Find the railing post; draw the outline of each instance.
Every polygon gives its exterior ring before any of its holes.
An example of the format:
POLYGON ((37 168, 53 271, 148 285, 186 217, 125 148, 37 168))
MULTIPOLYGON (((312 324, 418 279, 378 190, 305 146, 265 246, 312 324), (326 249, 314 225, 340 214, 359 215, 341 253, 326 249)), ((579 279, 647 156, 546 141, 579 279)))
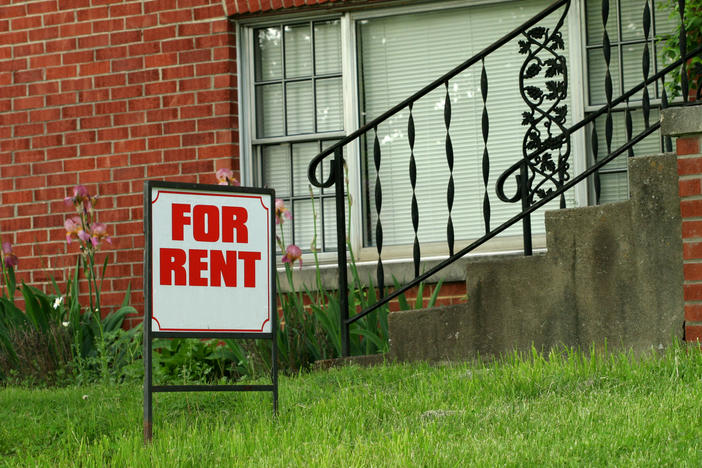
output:
MULTIPOLYGON (((528 165, 526 160, 526 158, 520 166, 519 185, 522 211, 526 211, 530 207, 529 192, 528 165)), ((531 228, 530 215, 526 215, 523 219, 523 236, 524 256, 532 256, 532 245, 531 228)))
POLYGON ((337 237, 338 261, 338 283, 340 314, 340 326, 341 346, 342 356, 346 357, 350 355, 349 326, 347 322, 349 316, 348 305, 348 290, 347 267, 346 242, 345 207, 346 203, 345 196, 344 169, 343 152, 342 148, 337 148, 334 153, 334 165, 333 167, 335 182, 336 215, 337 237))

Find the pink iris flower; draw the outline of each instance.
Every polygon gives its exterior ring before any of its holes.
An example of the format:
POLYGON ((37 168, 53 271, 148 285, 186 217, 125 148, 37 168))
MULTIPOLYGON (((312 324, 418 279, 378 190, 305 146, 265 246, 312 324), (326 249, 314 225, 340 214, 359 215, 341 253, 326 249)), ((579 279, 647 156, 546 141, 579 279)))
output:
POLYGON ((226 168, 222 168, 216 171, 216 177, 219 181, 219 185, 224 185, 241 186, 238 180, 234 178, 233 170, 226 168))
POLYGON ((93 223, 92 230, 90 239, 93 245, 93 246, 97 246, 103 238, 107 243, 111 243, 111 239, 107 232, 107 226, 103 223, 93 223))
POLYGON ((292 215, 289 211, 285 206, 283 199, 277 198, 275 202, 275 210, 276 224, 281 224, 284 222, 284 218, 290 220, 292 219, 292 215))
POLYGON ((64 200, 67 205, 73 204, 77 205, 90 198, 89 193, 86 187, 82 185, 78 185, 73 188, 73 197, 66 197, 64 200))
POLYGON ((80 217, 75 216, 65 220, 64 225, 66 232, 66 241, 70 244, 73 238, 78 238, 84 241, 88 240, 90 236, 82 230, 82 223, 80 217))
POLYGON ((301 249, 297 246, 291 243, 286 249, 285 255, 283 256, 282 261, 284 263, 289 263, 293 265, 295 261, 299 261, 300 269, 302 266, 302 253, 301 249))
POLYGON ((18 258, 12 251, 12 247, 10 242, 4 242, 2 245, 2 249, 3 255, 2 255, 5 267, 9 268, 17 266, 18 262, 18 258))

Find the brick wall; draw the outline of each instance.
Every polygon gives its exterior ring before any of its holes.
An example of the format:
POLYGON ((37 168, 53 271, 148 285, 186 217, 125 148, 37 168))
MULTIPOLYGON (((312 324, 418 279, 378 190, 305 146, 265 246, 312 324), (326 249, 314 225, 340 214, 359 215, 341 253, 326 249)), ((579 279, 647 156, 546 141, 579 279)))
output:
POLYGON ((702 132, 695 135, 687 135, 677 139, 677 144, 679 183, 679 191, 681 199, 684 275, 685 325, 685 340, 690 341, 702 340, 702 132))

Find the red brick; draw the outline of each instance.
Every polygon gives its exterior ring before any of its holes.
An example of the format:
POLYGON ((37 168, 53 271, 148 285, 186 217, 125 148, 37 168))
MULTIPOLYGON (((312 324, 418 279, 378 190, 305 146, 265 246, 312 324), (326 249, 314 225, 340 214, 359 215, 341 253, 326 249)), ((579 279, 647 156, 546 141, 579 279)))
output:
POLYGON ((122 72, 126 71, 139 70, 144 68, 144 57, 133 57, 135 58, 130 58, 112 61, 112 72, 115 73, 122 72))
POLYGON ((145 112, 130 112, 125 114, 117 114, 113 116, 114 124, 115 126, 130 125, 141 123, 145 122, 145 112))
MULTIPOLYGON (((55 133, 68 132, 73 131, 77 129, 77 119, 66 119, 64 120, 60 120, 47 123, 47 133, 55 133)), ((57 108, 53 110, 59 112, 61 111, 57 108)))
POLYGON ((683 288, 684 288, 684 297, 685 301, 693 301, 702 300, 702 284, 696 283, 691 284, 685 284, 683 288))
POLYGON ((77 103, 77 97, 75 92, 70 93, 66 93, 49 95, 46 96, 46 106, 63 106, 77 103))
POLYGON ((178 53, 161 53, 155 55, 147 56, 144 63, 146 68, 157 68, 170 66, 178 64, 178 53))
MULTIPOLYGON (((81 157, 88 156, 103 155, 110 154, 112 149, 111 143, 107 142, 101 142, 97 143, 92 143, 84 144, 79 146, 79 154, 81 157)), ((80 176, 82 177, 82 173, 80 176)))
POLYGON ((192 10, 188 9, 182 9, 180 10, 175 10, 167 11, 159 13, 159 24, 183 23, 192 21, 193 17, 192 10))
POLYGON ((14 128, 14 136, 28 136, 35 135, 43 133, 44 129, 44 124, 30 124, 28 125, 16 125, 14 128))
MULTIPOLYGON (((148 14, 146 15, 140 15, 126 18, 126 29, 138 29, 147 30, 157 25, 158 25, 158 14, 148 14)), ((146 34, 143 39, 146 40, 146 34)))
POLYGON ((96 50, 96 60, 108 60, 116 58, 122 58, 127 56, 128 52, 128 46, 122 46, 120 47, 109 47, 101 49, 96 50))
POLYGON ((179 146, 180 142, 180 136, 176 135, 171 136, 153 137, 148 139, 148 144, 147 142, 148 149, 158 149, 171 148, 179 146))
POLYGON ((685 304, 685 315, 684 317, 686 321, 702 322, 702 304, 685 304))
POLYGON ((31 15, 38 14, 44 14, 52 12, 55 12, 57 8, 57 4, 55 0, 48 0, 44 1, 34 2, 27 3, 27 14, 31 15))
POLYGON ((95 75, 106 74, 110 72, 110 61, 103 61, 101 62, 97 62, 82 64, 79 67, 79 76, 88 76, 95 75))
POLYGON ((113 152, 117 154, 120 153, 126 153, 133 152, 142 151, 146 149, 146 140, 142 139, 129 139, 131 140, 120 141, 114 142, 113 148, 113 152))
POLYGON ((190 23, 182 24, 178 26, 178 37, 191 36, 211 35, 211 22, 198 22, 196 23, 190 23))
POLYGON ((161 177, 180 174, 180 166, 176 162, 171 164, 163 164, 148 166, 147 169, 147 177, 151 178, 154 177, 161 177))
POLYGON ((64 172, 75 172, 95 169, 96 165, 95 157, 76 157, 76 158, 64 161, 64 172))
POLYGON ((702 216, 702 200, 682 200, 680 204, 681 214, 683 218, 698 217, 702 216))
POLYGON ((13 99, 13 110, 20 110, 36 108, 43 107, 44 103, 44 98, 41 96, 34 96, 36 97, 18 98, 13 99))
POLYGON ((691 155, 700 153, 699 137, 687 137, 677 138, 676 143, 676 151, 678 155, 691 155))
POLYGON ((68 66, 53 67, 46 69, 46 80, 61 80, 77 76, 77 66, 73 65, 66 65, 68 66))
POLYGON ((130 127, 130 135, 132 138, 137 137, 143 137, 159 135, 163 135, 163 128, 161 123, 155 123, 157 124, 152 124, 136 126, 130 127))
POLYGON ((77 20, 81 22, 86 21, 108 18, 110 14, 108 7, 105 6, 97 8, 92 8, 80 10, 77 10, 77 20))
POLYGON ((75 24, 59 25, 59 35, 62 37, 67 37, 80 36, 87 35, 92 33, 92 23, 73 23, 75 24))
POLYGON ((143 41, 146 42, 156 41, 160 41, 171 38, 176 37, 176 26, 164 26, 148 29, 143 30, 143 41))
POLYGON ((82 63, 90 62, 94 60, 94 55, 95 55, 93 50, 89 50, 85 51, 81 51, 66 53, 63 54, 63 64, 66 65, 82 63))
POLYGON ((32 138, 32 148, 42 148, 56 146, 61 146, 63 143, 63 136, 59 134, 55 135, 41 136, 32 138))
POLYGON ((127 108, 127 103, 124 101, 106 101, 108 102, 95 103, 95 115, 110 114, 116 114, 126 112, 127 108))
POLYGON ((109 33, 104 33, 102 34, 92 34, 88 36, 78 38, 78 48, 83 49, 96 49, 100 47, 104 47, 109 45, 109 33))
POLYGON ((86 117, 80 119, 80 125, 81 129, 87 129, 102 128, 110 126, 112 118, 108 115, 103 115, 95 117, 86 117))
POLYGON ((61 92, 75 91, 88 89, 92 87, 92 78, 80 78, 76 79, 65 80, 61 81, 61 92))
MULTIPOLYGON (((100 170, 80 172, 78 175, 80 184, 93 183, 99 183, 111 179, 110 169, 100 169, 100 170)), ((105 216, 103 211, 102 218, 106 217, 105 216)), ((109 213, 110 211, 105 212, 109 213)))
POLYGON ((685 325, 685 340, 689 342, 698 342, 702 341, 702 325, 685 325))
POLYGON ((59 30, 58 26, 49 27, 46 23, 45 26, 41 28, 29 31, 29 41, 43 41, 49 39, 54 39, 59 37, 59 30))
POLYGON ((683 258, 687 260, 688 259, 702 259, 702 242, 693 242, 685 241, 683 244, 683 258))
POLYGON ((128 98, 139 97, 143 95, 143 85, 135 85, 131 86, 124 86, 111 89, 111 99, 124 99, 128 98))
POLYGON ((194 19, 197 21, 205 20, 215 18, 219 18, 226 15, 221 4, 218 5, 213 5, 208 7, 198 8, 194 10, 194 19))
POLYGON ((93 21, 92 24, 93 33, 102 32, 123 31, 125 22, 123 18, 113 18, 113 19, 93 21))
MULTIPOLYGON (((44 44, 41 42, 34 42, 34 43, 18 45, 11 48, 5 48, 9 51, 12 50, 13 56, 17 58, 20 57, 32 55, 38 55, 44 53, 44 44)), ((9 54, 6 58, 10 58, 9 54)))
MULTIPOLYGON (((161 78, 158 70, 153 70, 147 70, 134 72, 127 74, 127 79, 129 84, 136 84, 157 81, 161 78)), ((146 91, 146 94, 153 94, 148 91, 146 91)))
POLYGON ((45 81, 40 83, 35 83, 28 85, 27 90, 29 95, 43 95, 55 93, 59 92, 59 82, 55 81, 47 82, 45 81))
POLYGON ((694 196, 702 194, 702 188, 700 179, 689 179, 685 180, 679 180, 679 193, 680 197, 694 196))
POLYGON ((42 150, 18 151, 14 152, 14 163, 16 164, 20 163, 35 162, 44 161, 45 157, 45 150, 41 149, 42 150))
POLYGON ((198 131, 202 132, 212 130, 224 129, 231 128, 231 118, 227 117, 215 117, 217 118, 200 119, 197 123, 197 127, 198 131))
POLYGON ((185 78, 188 78, 194 76, 194 66, 190 65, 181 66, 168 68, 163 69, 162 74, 163 79, 166 80, 185 78))
POLYGON ((92 115, 93 108, 93 104, 85 104, 83 105, 79 105, 69 106, 62 109, 62 118, 79 117, 83 117, 88 115, 92 115))
POLYGON ((129 136, 129 131, 127 127, 118 127, 116 128, 105 128, 98 131, 98 141, 103 141, 126 140, 129 136))
POLYGON ((194 50, 190 51, 182 52, 178 54, 178 63, 181 64, 193 63, 211 61, 211 50, 194 50))
POLYGON ((128 50, 129 56, 140 56, 156 54, 161 52, 160 42, 156 41, 141 43, 134 44, 129 46, 128 50))
POLYGON ((145 171, 143 166, 134 166, 136 167, 122 168, 113 170, 113 180, 118 180, 143 179, 145 171))
POLYGON ((683 221, 682 226, 682 231, 683 239, 687 239, 695 237, 699 237, 702 236, 702 221, 683 221))
POLYGON ((111 75, 98 76, 93 78, 94 84, 96 88, 106 87, 111 88, 122 86, 126 83, 124 74, 109 74, 111 75))
POLYGON ((147 112, 147 122, 153 122, 173 120, 178 119, 178 108, 165 108, 161 109, 152 110, 147 112))

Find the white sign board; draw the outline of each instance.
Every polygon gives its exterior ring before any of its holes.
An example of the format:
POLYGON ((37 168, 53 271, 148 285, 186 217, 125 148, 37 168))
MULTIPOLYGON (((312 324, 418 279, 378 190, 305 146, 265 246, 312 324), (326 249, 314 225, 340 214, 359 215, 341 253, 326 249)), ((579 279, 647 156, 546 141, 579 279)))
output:
POLYGON ((271 333, 271 314, 274 306, 273 297, 274 285, 273 252, 275 224, 273 218, 275 207, 272 190, 229 187, 198 186, 190 184, 153 183, 150 187, 150 231, 150 260, 151 324, 153 332, 198 332, 271 333))

